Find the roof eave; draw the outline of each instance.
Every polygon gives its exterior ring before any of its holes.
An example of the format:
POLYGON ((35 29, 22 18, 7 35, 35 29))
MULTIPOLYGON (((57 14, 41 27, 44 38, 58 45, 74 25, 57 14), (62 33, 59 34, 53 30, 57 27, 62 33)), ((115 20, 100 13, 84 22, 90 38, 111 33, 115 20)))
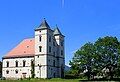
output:
POLYGON ((60 35, 64 37, 66 37, 64 35, 60 34, 54 34, 54 36, 56 36, 60 35))
POLYGON ((34 57, 34 54, 30 55, 30 54, 26 55, 20 56, 15 55, 17 56, 6 56, 2 57, 2 59, 6 59, 17 58, 25 58, 30 57, 34 57))

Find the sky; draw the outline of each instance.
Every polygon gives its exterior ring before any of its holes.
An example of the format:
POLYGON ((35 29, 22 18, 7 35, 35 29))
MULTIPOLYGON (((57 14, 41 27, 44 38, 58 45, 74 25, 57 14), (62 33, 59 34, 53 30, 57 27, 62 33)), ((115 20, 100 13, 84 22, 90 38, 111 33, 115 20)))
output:
POLYGON ((43 19, 44 18, 46 18, 47 22, 48 22, 52 29, 54 29, 55 25, 57 24, 59 28, 65 37, 65 61, 66 65, 69 65, 69 61, 73 58, 74 52, 87 42, 92 42, 96 41, 99 37, 110 36, 116 36, 120 41, 120 0, 0 0, 0 58, 2 59, 3 56, 12 49, 24 39, 34 37, 34 29, 38 27, 43 19))

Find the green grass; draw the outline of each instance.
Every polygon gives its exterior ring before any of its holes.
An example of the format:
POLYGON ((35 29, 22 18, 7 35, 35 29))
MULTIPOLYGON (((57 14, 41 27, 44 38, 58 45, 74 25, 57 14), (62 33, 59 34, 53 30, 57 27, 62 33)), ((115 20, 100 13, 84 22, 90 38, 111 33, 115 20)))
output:
POLYGON ((31 80, 1 80, 0 82, 79 82, 79 79, 33 79, 31 80))

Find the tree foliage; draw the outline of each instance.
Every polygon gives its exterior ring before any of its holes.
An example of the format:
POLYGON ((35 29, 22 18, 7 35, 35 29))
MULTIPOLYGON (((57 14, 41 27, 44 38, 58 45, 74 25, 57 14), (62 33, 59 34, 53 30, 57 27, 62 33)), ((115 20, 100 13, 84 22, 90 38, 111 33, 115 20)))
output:
POLYGON ((107 36, 103 38, 99 38, 95 43, 87 43, 80 48, 80 49, 75 52, 74 56, 70 62, 70 63, 72 70, 78 70, 77 75, 81 75, 79 74, 84 73, 84 75, 88 77, 88 79, 94 79, 94 76, 101 76, 106 78, 110 78, 111 79, 116 76, 119 76, 120 72, 120 43, 117 39, 116 37, 111 37, 107 36))

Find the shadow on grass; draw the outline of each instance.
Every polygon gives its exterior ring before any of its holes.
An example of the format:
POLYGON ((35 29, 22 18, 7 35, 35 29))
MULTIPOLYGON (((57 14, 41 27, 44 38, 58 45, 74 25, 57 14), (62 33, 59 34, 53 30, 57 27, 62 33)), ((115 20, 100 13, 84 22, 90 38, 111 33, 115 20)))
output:
POLYGON ((102 81, 100 82, 105 81, 111 81, 120 82, 120 78, 107 79, 105 78, 99 78, 101 79, 97 79, 85 80, 79 80, 80 82, 84 82, 97 81, 102 81))

